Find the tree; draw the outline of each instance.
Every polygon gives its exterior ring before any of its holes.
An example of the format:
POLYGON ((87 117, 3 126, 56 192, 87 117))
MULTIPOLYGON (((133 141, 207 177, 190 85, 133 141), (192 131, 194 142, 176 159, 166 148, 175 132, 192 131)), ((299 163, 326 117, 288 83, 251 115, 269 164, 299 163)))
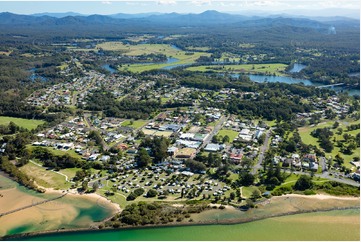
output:
POLYGON ((82 182, 82 187, 80 188, 84 191, 86 191, 88 187, 88 180, 87 182, 86 180, 82 182))
POLYGON ((152 189, 150 189, 147 193, 147 197, 155 197, 159 194, 158 193, 156 190, 152 189))
POLYGON ((229 143, 230 141, 230 139, 228 135, 225 135, 222 140, 223 143, 229 143))
POLYGON ((98 190, 97 189, 99 188, 99 183, 98 182, 94 182, 92 186, 94 192, 98 190))
POLYGON ((340 167, 344 162, 344 160, 339 153, 335 156, 334 160, 340 167))
POLYGON ((255 181, 255 177, 251 173, 245 172, 241 172, 239 175, 238 182, 239 180, 240 185, 244 186, 248 186, 253 185, 254 181, 255 181))
POLYGON ((136 158, 137 163, 140 168, 143 168, 148 166, 151 162, 151 157, 149 155, 147 150, 143 148, 141 148, 138 152, 136 158))
POLYGON ((236 195, 234 192, 231 192, 230 195, 230 199, 233 200, 235 199, 236 195))
POLYGON ((252 193, 251 197, 249 197, 253 200, 251 201, 256 201, 257 199, 261 197, 261 193, 259 189, 257 188, 255 188, 252 193))
POLYGON ((309 176, 305 175, 301 175, 299 179, 297 181, 294 186, 294 189, 297 190, 303 191, 307 189, 311 189, 313 186, 312 178, 309 176))

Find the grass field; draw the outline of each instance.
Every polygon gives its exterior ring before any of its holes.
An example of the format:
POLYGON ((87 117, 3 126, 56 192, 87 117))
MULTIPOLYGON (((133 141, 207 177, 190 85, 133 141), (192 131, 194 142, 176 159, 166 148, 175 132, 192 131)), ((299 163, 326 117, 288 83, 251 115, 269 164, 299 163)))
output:
POLYGON ((206 71, 224 72, 228 71, 235 72, 243 72, 257 74, 264 74, 269 73, 277 75, 284 75, 283 72, 286 69, 287 65, 283 64, 276 63, 272 64, 252 64, 230 65, 212 65, 200 66, 190 67, 186 69, 192 71, 208 72, 206 71))
POLYGON ((222 129, 218 132, 218 134, 216 135, 220 136, 224 137, 224 136, 228 135, 229 139, 230 137, 230 142, 234 142, 232 141, 237 137, 239 133, 235 131, 232 130, 222 129))
MULTIPOLYGON (((71 156, 72 157, 76 158, 81 159, 81 156, 74 151, 75 150, 70 150, 66 151, 55 149, 52 147, 43 147, 43 148, 47 149, 53 154, 57 156, 61 156, 67 154, 71 156)), ((27 144, 27 149, 30 151, 32 151, 35 147, 36 146, 28 145, 27 144)))
POLYGON ((130 45, 126 45, 120 42, 103 42, 105 43, 98 44, 96 48, 98 49, 101 48, 105 50, 118 51, 126 55, 135 56, 146 54, 163 54, 169 57, 178 59, 178 61, 172 63, 152 64, 134 64, 124 65, 118 69, 124 71, 126 70, 134 72, 141 72, 156 69, 160 69, 168 66, 177 65, 193 64, 201 55, 205 56, 209 56, 209 53, 195 52, 192 54, 188 54, 187 52, 176 49, 169 45, 163 44, 148 44, 130 45))
POLYGON ((10 117, 2 116, 0 116, 0 125, 8 125, 11 121, 13 122, 17 125, 21 127, 25 128, 29 130, 35 129, 38 126, 45 123, 45 121, 39 120, 27 119, 10 117))
POLYGON ((131 122, 132 122, 131 120, 127 120, 123 122, 122 121, 121 126, 125 127, 123 126, 131 127, 135 129, 137 129, 145 125, 145 123, 146 125, 148 121, 144 120, 134 120, 132 124, 131 122))
MULTIPOLYGON (((302 140, 305 144, 310 144, 315 145, 319 148, 319 144, 317 141, 318 139, 311 136, 311 132, 316 129, 319 128, 332 127, 334 121, 326 121, 328 122, 323 122, 319 124, 316 126, 308 126, 299 128, 298 130, 302 140)), ((350 163, 350 162, 354 156, 359 156, 360 154, 360 148, 357 148, 354 152, 354 153, 350 155, 346 155, 340 152, 340 148, 335 146, 335 144, 334 143, 334 148, 332 152, 330 153, 326 153, 326 157, 327 159, 330 155, 334 158, 338 153, 344 158, 344 165, 348 168, 354 168, 350 163)), ((347 121, 341 121, 339 127, 344 129, 343 134, 339 135, 335 133, 338 130, 332 129, 332 131, 334 134, 331 138, 331 142, 335 137, 336 139, 337 140, 343 140, 342 135, 347 133, 352 135, 354 136, 358 133, 360 132, 360 129, 347 132, 346 131, 346 126, 353 124, 359 124, 359 121, 349 120, 345 120, 347 121)))
POLYGON ((20 170, 24 172, 35 180, 37 184, 46 188, 62 189, 66 189, 70 188, 71 184, 70 183, 66 181, 65 176, 56 173, 53 171, 45 169, 47 168, 40 167, 30 162, 29 163, 20 168, 20 170))

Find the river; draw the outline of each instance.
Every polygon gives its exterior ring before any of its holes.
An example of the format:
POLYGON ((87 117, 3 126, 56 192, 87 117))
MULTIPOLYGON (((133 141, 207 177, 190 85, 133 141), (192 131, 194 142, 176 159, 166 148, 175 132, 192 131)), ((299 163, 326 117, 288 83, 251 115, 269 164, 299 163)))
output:
POLYGON ((317 212, 279 217, 271 218, 242 224, 224 225, 197 225, 189 226, 169 227, 130 229, 117 230, 74 232, 42 235, 26 238, 24 240, 46 240, 50 241, 55 240, 77 240, 81 241, 98 240, 117 240, 121 241, 128 240, 156 240, 160 241, 183 240, 250 240, 322 240, 326 241, 335 240, 355 240, 359 241, 360 235, 360 227, 359 209, 344 210, 323 212, 317 212))
POLYGON ((0 173, 0 213, 11 211, 31 205, 37 205, 0 217, 0 237, 6 235, 11 235, 21 233, 32 232, 65 228, 88 228, 93 224, 109 217, 116 212, 114 209, 104 198, 68 194, 61 198, 41 204, 38 203, 49 199, 59 197, 62 193, 48 193, 44 194, 35 192, 24 187, 11 180, 0 173))

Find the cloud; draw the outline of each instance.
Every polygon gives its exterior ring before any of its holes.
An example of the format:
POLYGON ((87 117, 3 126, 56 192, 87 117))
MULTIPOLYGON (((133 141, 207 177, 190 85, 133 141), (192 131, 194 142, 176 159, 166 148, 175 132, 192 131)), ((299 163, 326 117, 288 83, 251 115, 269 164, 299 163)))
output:
POLYGON ((113 3, 109 1, 102 1, 101 3, 103 4, 110 5, 113 3))
POLYGON ((191 3, 197 6, 199 6, 212 5, 212 0, 194 0, 192 1, 191 2, 191 3))
POLYGON ((175 0, 158 0, 157 3, 159 5, 174 5, 178 2, 175 0))

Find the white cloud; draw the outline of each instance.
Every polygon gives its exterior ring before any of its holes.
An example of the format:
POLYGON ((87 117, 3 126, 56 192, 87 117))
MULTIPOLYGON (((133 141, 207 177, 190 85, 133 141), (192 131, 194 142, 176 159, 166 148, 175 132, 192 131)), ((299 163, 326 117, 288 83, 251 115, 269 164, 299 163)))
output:
POLYGON ((159 5, 174 5, 178 2, 175 0, 158 0, 157 3, 159 5))
POLYGON ((109 1, 102 1, 101 3, 103 4, 110 5, 113 3, 109 1))
POLYGON ((212 0, 194 0, 192 1, 191 2, 191 3, 197 6, 199 6, 212 5, 212 0))

